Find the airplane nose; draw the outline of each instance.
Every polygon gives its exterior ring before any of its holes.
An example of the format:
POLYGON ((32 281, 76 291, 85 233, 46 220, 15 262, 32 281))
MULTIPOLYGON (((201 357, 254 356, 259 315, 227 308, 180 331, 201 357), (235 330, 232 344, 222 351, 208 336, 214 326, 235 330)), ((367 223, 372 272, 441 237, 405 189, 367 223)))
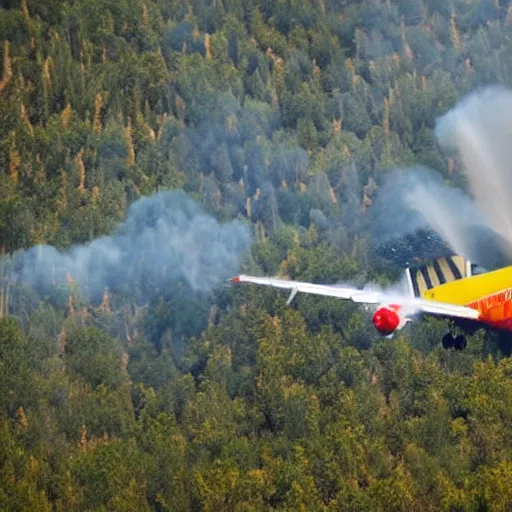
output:
POLYGON ((378 332, 384 335, 388 335, 395 331, 398 327, 400 323, 400 319, 399 316, 395 310, 385 306, 378 309, 375 313, 372 319, 373 323, 375 327, 378 332))

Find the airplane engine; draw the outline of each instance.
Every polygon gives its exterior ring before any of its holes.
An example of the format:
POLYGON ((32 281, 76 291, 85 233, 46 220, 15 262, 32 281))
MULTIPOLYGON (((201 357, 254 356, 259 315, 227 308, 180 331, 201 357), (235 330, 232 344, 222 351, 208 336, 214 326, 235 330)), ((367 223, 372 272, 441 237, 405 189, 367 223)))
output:
POLYGON ((404 319, 401 318, 400 313, 400 306, 394 305, 384 305, 379 307, 373 316, 372 321, 377 331, 381 334, 385 336, 392 334, 393 332, 402 327, 405 323, 404 319))

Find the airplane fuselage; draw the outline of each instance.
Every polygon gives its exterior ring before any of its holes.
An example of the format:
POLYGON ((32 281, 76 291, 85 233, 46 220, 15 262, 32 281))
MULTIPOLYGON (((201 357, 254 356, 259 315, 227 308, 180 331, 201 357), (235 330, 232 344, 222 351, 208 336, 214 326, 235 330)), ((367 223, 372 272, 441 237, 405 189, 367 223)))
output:
POLYGON ((423 298, 448 303, 461 305, 480 311, 480 317, 478 321, 487 325, 501 330, 512 331, 512 265, 498 270, 468 277, 440 285, 423 292, 423 298))

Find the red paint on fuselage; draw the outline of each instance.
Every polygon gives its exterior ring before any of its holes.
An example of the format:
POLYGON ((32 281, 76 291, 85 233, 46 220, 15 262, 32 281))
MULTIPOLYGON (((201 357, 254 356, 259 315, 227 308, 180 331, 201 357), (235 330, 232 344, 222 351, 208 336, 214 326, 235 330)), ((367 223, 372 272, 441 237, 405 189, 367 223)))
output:
POLYGON ((476 301, 467 304, 468 307, 478 310, 481 316, 478 320, 486 324, 499 329, 508 331, 512 331, 512 288, 509 288, 491 295, 486 296, 476 301))

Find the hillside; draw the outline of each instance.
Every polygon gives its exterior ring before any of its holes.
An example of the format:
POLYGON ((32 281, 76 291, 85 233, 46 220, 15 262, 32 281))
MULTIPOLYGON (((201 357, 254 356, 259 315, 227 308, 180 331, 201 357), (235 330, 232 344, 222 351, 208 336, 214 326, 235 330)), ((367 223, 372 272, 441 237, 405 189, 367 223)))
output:
POLYGON ((464 352, 442 351, 439 342, 446 329, 445 320, 431 319, 415 323, 390 341, 375 334, 368 313, 344 301, 298 296, 290 308, 280 292, 226 285, 237 270, 325 283, 373 281, 385 286, 399 277, 402 263, 446 248, 438 239, 412 235, 390 244, 388 234, 397 230, 375 207, 395 169, 424 166, 434 169, 446 185, 466 187, 462 158, 439 147, 435 122, 470 93, 486 85, 512 86, 512 2, 500 0, 4 0, 0 12, 0 510, 175 511, 360 510, 509 510, 512 505, 512 449, 509 441, 512 422, 512 363, 509 346, 493 334, 477 331, 464 352))

